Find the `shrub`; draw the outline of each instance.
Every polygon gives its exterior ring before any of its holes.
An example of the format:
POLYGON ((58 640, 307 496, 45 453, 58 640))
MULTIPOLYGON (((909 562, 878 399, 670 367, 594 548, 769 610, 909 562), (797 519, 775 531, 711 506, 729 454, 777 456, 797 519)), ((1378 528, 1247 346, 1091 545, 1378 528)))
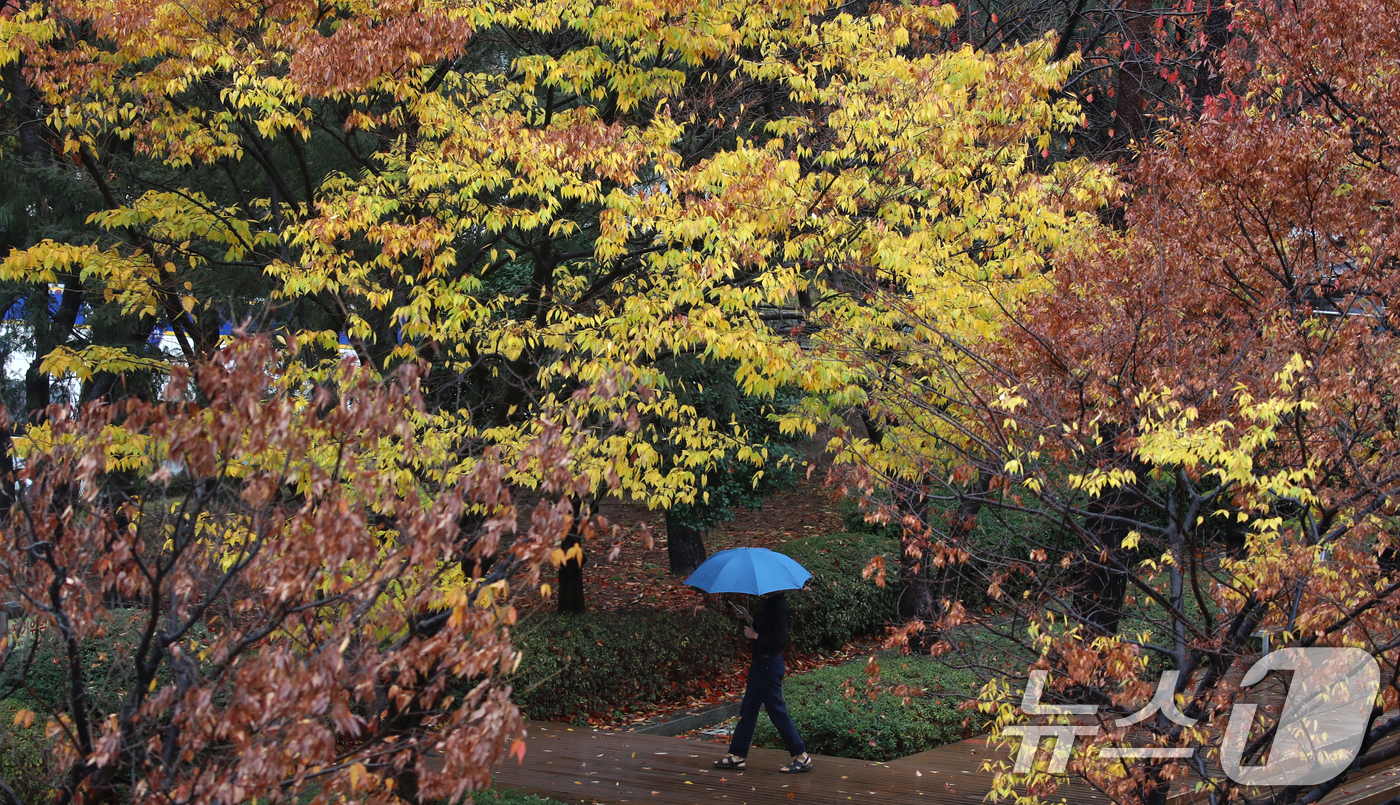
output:
POLYGON ((795 647, 803 651, 826 647, 839 647, 857 636, 878 630, 896 618, 899 593, 897 540, 873 534, 846 533, 805 538, 787 543, 781 550, 812 572, 813 577, 804 591, 788 594, 792 611, 791 638, 795 647), (862 572, 872 558, 884 554, 887 562, 886 587, 880 588, 873 579, 862 578, 862 572))
MULTIPOLYGON (((240 802, 296 799, 316 787, 318 798, 371 805, 444 796, 465 787, 485 785, 521 727, 505 678, 514 657, 503 620, 489 605, 495 584, 461 585, 456 569, 492 551, 499 576, 511 569, 529 577, 569 530, 568 518, 537 518, 506 547, 494 538, 517 525, 505 478, 513 466, 484 459, 449 483, 405 469, 440 465, 442 445, 414 428, 425 421, 416 363, 384 378, 343 361, 308 398, 303 376, 281 371, 297 358, 263 339, 237 340, 200 368, 175 367, 164 401, 49 409, 46 438, 32 442, 10 484, 13 499, 0 526, 0 589, 55 608, 29 612, 30 626, 64 624, 81 655, 69 664, 74 683, 108 672, 121 702, 119 731, 106 719, 70 718, 54 739, 73 802, 139 802, 212 801, 235 791, 240 802), (134 662, 135 630, 125 633, 107 603, 115 599, 148 602, 140 617, 159 613, 158 650, 134 662), (440 694, 455 675, 475 679, 471 694, 449 701, 440 694), (439 753, 441 764, 396 768, 384 758, 439 753), (170 467, 179 467, 191 482, 167 488, 170 467), (143 505, 122 503, 134 491, 143 505)), ((566 507, 578 487, 567 458, 580 428, 563 414, 524 445, 520 460, 540 469, 543 506, 566 507)), ((102 692, 73 683, 75 714, 111 709, 102 692)), ((40 678, 23 680, 28 698, 54 697, 57 686, 40 678)), ((42 632, 27 644, 39 654, 53 637, 42 632)))
POLYGON ((738 625, 710 610, 693 614, 648 610, 626 612, 572 614, 540 613, 522 619, 514 638, 523 655, 520 667, 513 677, 514 699, 531 718, 551 720, 574 719, 590 712, 664 700, 691 691, 696 679, 710 678, 733 668, 738 658, 738 625))
MULTIPOLYGON (((92 712, 101 716, 119 711, 134 679, 134 665, 131 661, 148 614, 144 610, 114 609, 103 614, 99 630, 80 641, 79 650, 85 672, 84 679, 92 712)), ((69 682, 67 659, 53 625, 45 625, 36 632, 28 628, 22 630, 13 654, 0 670, 0 696, 19 684, 9 697, 45 714, 67 709, 69 705, 67 686, 69 682), (27 672, 21 666, 29 661, 27 672), (34 659, 28 660, 31 650, 34 659)), ((160 682, 169 681, 170 671, 163 667, 158 674, 160 682)), ((31 618, 24 626, 34 624, 31 618)))
POLYGON ((493 788, 474 792, 471 794, 474 805, 562 805, 559 801, 530 794, 518 789, 504 788, 493 788))
MULTIPOLYGON (((785 701, 809 752, 856 759, 885 761, 925 751, 979 733, 979 714, 974 710, 960 710, 959 703, 977 695, 981 683, 969 672, 953 669, 929 657, 895 656, 881 658, 881 692, 872 700, 867 692, 865 670, 858 665, 834 666, 789 678, 785 685, 785 701), (888 689, 900 685, 916 686, 925 690, 924 695, 912 698, 908 704, 888 689), (843 689, 849 679, 858 695, 848 700, 843 689)), ((760 717, 754 745, 781 748, 782 744, 769 719, 760 717)))
POLYGON ((837 511, 847 531, 852 533, 871 534, 895 541, 900 538, 902 531, 901 527, 896 523, 886 523, 870 522, 866 520, 866 515, 875 509, 863 508, 859 500, 854 498, 842 497, 837 504, 837 511))
MULTIPOLYGON (((25 702, 11 699, 0 701, 0 779, 13 790, 20 802, 37 803, 50 799, 60 773, 51 760, 53 741, 45 737, 46 719, 39 713, 28 726, 15 725, 16 714, 25 709, 33 709, 25 702)), ((0 800, 9 798, 0 792, 0 800)))
MULTIPOLYGON (((966 534, 963 546, 971 554, 966 562, 954 567, 948 594, 968 608, 978 610, 1003 607, 1005 598, 999 603, 987 593, 993 575, 1006 571, 1010 564, 1014 569, 1000 584, 1004 597, 1018 597, 1024 592, 1070 582, 1070 572, 1052 563, 1027 564, 1024 569, 1015 569, 1014 562, 1028 562, 1033 547, 1061 546, 1065 550, 1070 550, 1073 537, 1056 523, 1036 514, 984 506, 975 518, 975 526, 966 534), (1034 568, 1034 579, 1024 571, 1034 568)), ((927 518, 941 532, 949 531, 958 517, 956 501, 939 501, 930 503, 927 518)))
MULTIPOLYGON (((559 800, 538 796, 516 788, 493 787, 469 792, 472 805, 565 805, 559 800)), ((315 799, 311 793, 305 793, 298 800, 298 805, 309 805, 315 799)), ((451 800, 438 800, 432 805, 459 805, 451 800)))

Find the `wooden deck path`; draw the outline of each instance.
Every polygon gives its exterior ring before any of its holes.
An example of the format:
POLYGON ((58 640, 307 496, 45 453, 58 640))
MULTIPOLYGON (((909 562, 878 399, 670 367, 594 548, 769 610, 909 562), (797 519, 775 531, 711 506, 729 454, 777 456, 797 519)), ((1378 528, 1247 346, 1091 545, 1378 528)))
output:
MULTIPOLYGON (((719 771, 710 765, 726 752, 722 743, 595 730, 543 722, 529 722, 524 764, 508 759, 496 772, 496 785, 522 789, 568 803, 655 803, 659 805, 691 805, 695 803, 723 803, 727 805, 845 805, 852 802, 935 805, 967 805, 984 800, 989 780, 979 769, 991 751, 981 737, 886 763, 817 756, 813 773, 786 776, 776 770, 790 759, 786 752, 754 748, 749 754, 747 771, 719 771)), ((1076 805, 1107 804, 1107 799, 1087 790, 1060 789, 1076 805)))
MULTIPOLYGON (((816 756, 813 773, 785 776, 776 770, 789 759, 785 752, 753 748, 746 772, 720 771, 710 765, 726 751, 723 743, 606 731, 542 722, 528 722, 524 762, 510 759, 496 770, 496 784, 571 803, 645 803, 657 805, 694 805, 702 802, 729 805, 848 805, 852 803, 889 803, 895 805, 967 805, 984 801, 990 782, 980 765, 995 751, 980 737, 884 763, 816 756)), ((1400 773, 1393 766, 1352 781, 1324 799, 1321 805, 1376 805, 1400 794, 1400 773)), ((1061 786, 1058 796, 1075 805, 1107 805, 1108 799, 1078 783, 1061 786)), ((1192 802, 1190 794, 1171 797, 1174 805, 1192 802)))

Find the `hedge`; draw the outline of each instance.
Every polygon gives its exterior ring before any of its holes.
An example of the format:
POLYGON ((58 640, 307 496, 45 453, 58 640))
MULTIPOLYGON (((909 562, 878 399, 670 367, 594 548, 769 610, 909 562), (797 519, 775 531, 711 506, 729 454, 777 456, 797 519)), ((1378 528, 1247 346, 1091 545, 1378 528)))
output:
POLYGON ((866 514, 873 509, 862 508, 860 502, 854 498, 842 497, 837 504, 837 511, 847 531, 853 533, 873 534, 897 543, 902 535, 902 528, 896 523, 875 523, 866 521, 866 514))
MULTIPOLYGON (((113 609, 104 614, 100 634, 83 640, 79 647, 91 711, 99 717, 119 711, 135 678, 133 657, 149 613, 144 610, 130 609, 113 609)), ((6 665, 0 669, 0 696, 16 682, 21 686, 9 696, 41 711, 68 710, 68 662, 54 627, 46 625, 39 628, 35 647, 36 635, 31 629, 24 628, 6 665), (33 658, 21 680, 22 667, 33 650, 33 658)), ((169 668, 162 667, 158 672, 159 682, 169 681, 169 668)))
POLYGON ((518 789, 504 788, 492 788, 471 793, 473 805, 562 805, 559 801, 530 794, 518 789))
POLYGON ((898 542, 886 536, 866 533, 841 533, 800 539, 785 544, 780 550, 806 567, 814 575, 803 591, 788 593, 788 599, 792 610, 791 639, 795 647, 802 651, 843 646, 856 636, 879 631, 896 619, 899 595, 898 542), (886 556, 886 585, 881 589, 874 580, 861 577, 863 571, 873 557, 886 556))
MULTIPOLYGON (((881 690, 898 685, 918 686, 926 692, 905 704, 901 698, 885 690, 872 700, 867 694, 865 671, 859 663, 834 666, 791 677, 785 682, 784 696, 790 713, 810 753, 876 761, 888 761, 951 743, 979 733, 982 717, 977 711, 960 709, 961 702, 977 696, 981 683, 969 672, 953 669, 929 657, 895 656, 881 658, 881 690), (848 678, 858 694, 855 699, 847 699, 843 689, 848 678)), ((782 744, 768 717, 760 717, 754 740, 756 746, 782 748, 782 744)))
MULTIPOLYGON (((534 614, 522 620, 513 636, 524 657, 513 679, 515 699, 532 719, 569 720, 591 712, 657 702, 689 693, 696 678, 711 678, 732 670, 739 660, 740 630, 736 623, 710 611, 676 613, 657 610, 638 610, 624 613, 534 614)), ((145 611, 117 609, 108 614, 103 636, 84 640, 80 648, 93 713, 99 716, 119 710, 132 682, 133 668, 130 660, 145 621, 145 611)), ((51 627, 40 631, 33 659, 19 689, 10 694, 12 699, 42 713, 66 709, 67 663, 51 627)), ((0 693, 19 678, 19 666, 36 642, 32 632, 21 638, 6 667, 0 669, 0 693)), ((169 669, 161 668, 161 681, 165 681, 169 669)))
POLYGON ((53 741, 45 736, 48 717, 44 712, 36 712, 30 726, 16 726, 15 715, 22 710, 33 710, 30 703, 11 699, 0 701, 0 779, 12 788, 22 803, 38 803, 50 800, 61 773, 52 762, 53 741))
POLYGON ((512 678, 515 700, 530 718, 545 720, 571 720, 590 713, 658 702, 693 692, 695 679, 711 678, 732 670, 739 658, 739 625, 707 609, 698 613, 636 610, 626 612, 569 614, 537 613, 522 619, 513 637, 522 654, 521 666, 512 678))

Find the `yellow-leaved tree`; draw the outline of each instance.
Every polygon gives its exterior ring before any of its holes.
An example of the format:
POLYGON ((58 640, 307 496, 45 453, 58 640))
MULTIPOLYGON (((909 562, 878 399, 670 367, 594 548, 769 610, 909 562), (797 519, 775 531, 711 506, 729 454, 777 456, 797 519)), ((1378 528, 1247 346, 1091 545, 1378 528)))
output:
MULTIPOLYGON (((206 358, 232 323, 298 334, 308 381, 324 383, 342 350, 379 372, 410 359, 428 360, 430 406, 416 426, 454 462, 438 481, 468 470, 489 445, 511 454, 541 431, 540 410, 563 406, 590 436, 572 455, 591 485, 579 508, 608 493, 662 508, 705 501, 711 475, 738 462, 757 484, 776 462, 771 430, 722 416, 695 402, 696 366, 760 402, 782 392, 822 396, 801 413, 771 403, 758 418, 804 434, 863 393, 860 378, 820 348, 850 337, 896 352, 908 324, 862 290, 868 280, 909 294, 973 339, 996 338, 991 309, 1035 290, 1046 255, 1090 224, 1074 217, 1109 191, 1106 175, 1078 163, 1047 169, 1080 113, 1057 89, 1075 60, 1051 63, 1049 40, 992 54, 942 48, 937 34, 955 21, 953 6, 899 3, 853 12, 828 2, 593 2, 280 4, 257 10, 217 0, 196 5, 144 0, 114 9, 82 1, 28 6, 0 21, 0 41, 42 114, 52 160, 67 161, 101 192, 81 234, 13 250, 0 267, 7 281, 56 284, 72 294, 94 323, 51 345, 44 369, 78 376, 89 398, 121 393, 121 382, 150 364, 206 358), (606 399, 578 392, 605 377, 622 379, 623 391, 606 399), (136 345, 166 331, 173 356, 136 345), (637 427, 609 428, 619 414, 637 427)), ((580 609, 582 551, 564 550, 563 605, 580 609)), ((530 488, 540 474, 525 467, 512 480, 530 488)))

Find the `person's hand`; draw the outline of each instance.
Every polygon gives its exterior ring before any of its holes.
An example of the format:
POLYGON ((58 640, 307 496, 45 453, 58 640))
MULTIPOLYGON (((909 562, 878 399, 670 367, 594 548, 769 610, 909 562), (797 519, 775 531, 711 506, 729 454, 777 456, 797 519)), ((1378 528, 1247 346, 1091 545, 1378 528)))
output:
POLYGON ((751 639, 757 639, 758 633, 751 627, 746 626, 744 632, 746 638, 751 639))

